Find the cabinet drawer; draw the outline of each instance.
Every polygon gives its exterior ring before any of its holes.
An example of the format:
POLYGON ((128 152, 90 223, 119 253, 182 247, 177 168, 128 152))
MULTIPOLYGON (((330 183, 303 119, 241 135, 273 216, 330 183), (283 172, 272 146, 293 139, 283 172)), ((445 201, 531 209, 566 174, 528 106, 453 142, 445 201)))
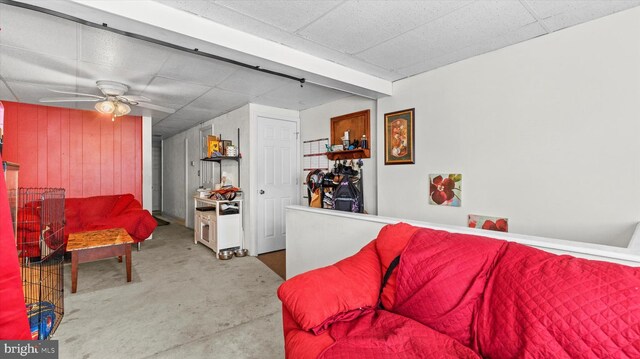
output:
POLYGON ((213 221, 217 220, 216 219, 216 212, 214 211, 197 211, 196 216, 204 220, 213 221))

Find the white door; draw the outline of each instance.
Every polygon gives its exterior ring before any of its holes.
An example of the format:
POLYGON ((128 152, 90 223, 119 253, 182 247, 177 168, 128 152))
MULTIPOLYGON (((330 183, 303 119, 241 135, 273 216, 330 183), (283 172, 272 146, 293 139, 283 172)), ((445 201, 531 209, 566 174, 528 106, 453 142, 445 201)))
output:
POLYGON ((162 195, 162 190, 161 183, 162 185, 161 148, 161 143, 154 143, 152 150, 152 194, 153 198, 152 205, 152 211, 161 211, 162 195))
POLYGON ((257 187, 259 192, 257 196, 257 229, 258 253, 262 253, 285 249, 285 210, 286 206, 298 203, 297 188, 297 172, 298 168, 297 151, 297 126, 295 122, 262 117, 258 117, 258 139, 257 148, 258 160, 257 187))

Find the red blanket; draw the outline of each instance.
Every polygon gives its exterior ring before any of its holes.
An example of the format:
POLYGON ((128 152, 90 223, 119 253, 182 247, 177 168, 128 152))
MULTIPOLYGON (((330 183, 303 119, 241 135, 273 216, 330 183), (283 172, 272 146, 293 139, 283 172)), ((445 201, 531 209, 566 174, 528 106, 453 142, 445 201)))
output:
POLYGON ((447 358, 476 359, 480 357, 468 348, 451 338, 410 319, 384 310, 379 310, 362 316, 352 322, 339 322, 332 325, 330 334, 337 341, 325 350, 318 358, 325 359, 412 359, 416 358, 443 359, 447 358))
MULTIPOLYGON (((3 171, 0 170, 0 340, 20 340, 31 339, 25 306, 17 252, 13 232, 13 228, 7 195, 7 191, 3 171)), ((0 155, 0 167, 2 163, 2 158, 0 155)))
POLYGON ((616 264, 556 255, 518 244, 476 236, 463 235, 421 228, 412 237, 402 254, 398 268, 395 304, 390 310, 365 313, 353 321, 333 323, 328 329, 335 342, 319 357, 324 359, 343 358, 474 358, 478 355, 489 358, 640 358, 640 269, 616 264))

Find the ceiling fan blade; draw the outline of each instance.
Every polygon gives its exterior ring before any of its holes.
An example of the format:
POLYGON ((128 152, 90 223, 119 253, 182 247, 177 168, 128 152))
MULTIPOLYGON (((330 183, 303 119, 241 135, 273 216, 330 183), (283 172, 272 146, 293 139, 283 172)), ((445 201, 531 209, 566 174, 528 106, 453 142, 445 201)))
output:
POLYGON ((175 113, 176 110, 171 108, 166 107, 153 104, 145 102, 140 102, 135 105, 136 106, 159 111, 167 113, 175 113))
POLYGON ((102 100, 101 98, 85 97, 51 97, 47 98, 43 98, 39 99, 39 102, 45 103, 54 102, 96 102, 102 100))
POLYGON ((152 101, 148 98, 143 96, 127 95, 122 95, 124 96, 120 96, 116 97, 119 99, 123 99, 129 102, 148 102, 152 101))
POLYGON ((46 89, 52 92, 64 94, 74 95, 78 95, 100 99, 106 99, 106 97, 104 96, 100 96, 91 94, 72 92, 62 91, 50 89, 46 89))

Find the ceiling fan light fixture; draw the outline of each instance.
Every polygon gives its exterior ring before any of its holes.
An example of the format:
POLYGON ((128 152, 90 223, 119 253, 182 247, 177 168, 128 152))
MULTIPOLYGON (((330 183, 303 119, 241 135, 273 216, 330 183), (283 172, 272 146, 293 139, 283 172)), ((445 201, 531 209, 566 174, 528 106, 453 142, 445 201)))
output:
POLYGON ((113 112, 114 116, 117 117, 127 115, 131 110, 130 106, 124 103, 120 102, 116 102, 115 104, 115 108, 113 112))
POLYGON ((107 100, 103 101, 102 101, 95 104, 95 108, 98 112, 106 114, 110 114, 114 112, 116 109, 116 105, 114 102, 107 100))

